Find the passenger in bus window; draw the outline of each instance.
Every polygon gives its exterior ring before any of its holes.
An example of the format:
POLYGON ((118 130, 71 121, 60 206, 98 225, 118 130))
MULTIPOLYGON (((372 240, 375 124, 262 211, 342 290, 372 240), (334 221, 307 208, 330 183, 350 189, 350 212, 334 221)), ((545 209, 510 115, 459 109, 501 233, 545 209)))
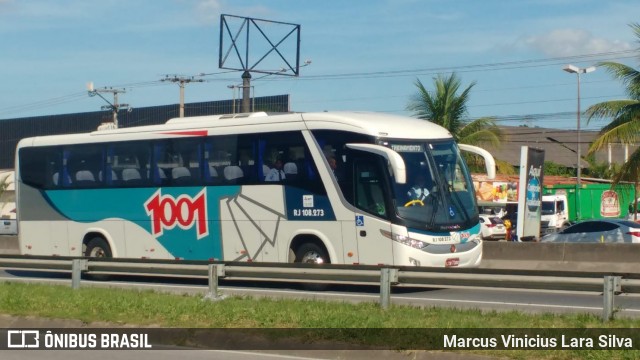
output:
POLYGON ((270 182, 275 182, 285 180, 286 176, 283 170, 283 160, 279 157, 275 162, 273 167, 265 177, 265 181, 270 182))
POLYGON ((327 155, 327 160, 332 171, 338 182, 342 181, 343 177, 342 171, 341 170, 336 159, 333 155, 327 155))
POLYGON ((330 155, 327 158, 328 164, 329 162, 330 167, 334 173, 334 175, 337 168, 337 161, 334 156, 330 155))

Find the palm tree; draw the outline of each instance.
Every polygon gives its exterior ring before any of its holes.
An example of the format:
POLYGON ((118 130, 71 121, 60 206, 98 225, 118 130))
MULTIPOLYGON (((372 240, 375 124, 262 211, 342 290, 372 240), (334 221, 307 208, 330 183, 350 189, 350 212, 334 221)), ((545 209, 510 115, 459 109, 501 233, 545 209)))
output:
MULTIPOLYGON (((418 93, 414 95, 407 106, 407 110, 411 111, 415 117, 435 123, 447 129, 458 143, 473 145, 489 144, 493 147, 499 147, 501 143, 500 139, 503 135, 502 131, 495 125, 495 117, 484 117, 472 121, 467 116, 467 104, 470 92, 477 82, 473 82, 460 93, 461 81, 455 72, 447 76, 441 74, 433 78, 435 91, 428 91, 418 78, 414 84, 418 89, 418 93)), ((515 173, 513 166, 497 160, 498 171, 502 173, 515 173)), ((478 160, 474 155, 474 162, 478 160)))
POLYGON ((9 185, 9 175, 4 176, 0 177, 0 198, 1 198, 4 192, 8 187, 9 185))
MULTIPOLYGON (((623 83, 629 99, 607 101, 593 105, 586 110, 588 122, 592 119, 611 119, 610 123, 602 128, 599 137, 590 145, 589 154, 594 153, 611 143, 618 142, 625 144, 638 144, 640 139, 640 71, 624 64, 613 62, 601 62, 596 65, 605 68, 612 76, 623 83)), ((634 201, 637 209, 637 194, 639 178, 640 160, 640 147, 629 158, 612 177, 612 187, 625 180, 635 182, 635 188, 634 201)), ((640 23, 634 23, 630 25, 640 43, 640 23)))

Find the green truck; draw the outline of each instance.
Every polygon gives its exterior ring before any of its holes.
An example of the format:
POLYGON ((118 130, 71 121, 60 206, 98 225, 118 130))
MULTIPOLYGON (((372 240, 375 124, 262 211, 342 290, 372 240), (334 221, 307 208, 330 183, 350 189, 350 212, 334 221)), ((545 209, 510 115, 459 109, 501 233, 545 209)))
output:
POLYGON ((556 184, 554 185, 545 185, 543 188, 541 222, 541 235, 561 230, 573 222, 581 220, 607 218, 627 218, 629 206, 633 201, 634 196, 633 185, 627 184, 621 184, 612 189, 610 184, 581 184, 580 189, 574 184, 556 184))

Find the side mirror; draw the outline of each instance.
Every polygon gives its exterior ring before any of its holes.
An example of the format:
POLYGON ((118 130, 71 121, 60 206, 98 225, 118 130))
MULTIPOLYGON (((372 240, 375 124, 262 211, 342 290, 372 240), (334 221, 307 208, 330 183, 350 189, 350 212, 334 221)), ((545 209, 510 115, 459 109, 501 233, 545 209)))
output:
POLYGON ((486 150, 479 147, 474 146, 465 144, 458 144, 459 149, 465 151, 474 153, 479 155, 484 158, 487 172, 487 179, 494 179, 496 174, 496 167, 495 160, 491 154, 491 153, 486 150))
POLYGON ((349 143, 345 145, 347 147, 356 150, 372 153, 382 156, 388 160, 389 168, 395 179, 396 183, 401 184, 406 184, 406 166, 402 157, 395 151, 389 148, 383 146, 371 144, 349 143))

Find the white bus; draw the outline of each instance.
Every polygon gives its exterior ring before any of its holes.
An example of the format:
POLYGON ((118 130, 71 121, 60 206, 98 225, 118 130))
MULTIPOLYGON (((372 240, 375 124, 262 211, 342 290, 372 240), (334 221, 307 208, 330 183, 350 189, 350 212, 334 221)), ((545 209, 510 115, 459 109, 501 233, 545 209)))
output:
POLYGON ((449 131, 424 120, 373 113, 324 112, 274 114, 258 113, 173 119, 162 125, 96 131, 88 134, 60 135, 23 139, 18 145, 16 163, 20 254, 234 261, 291 262, 433 266, 478 266, 482 253, 477 206, 471 176, 449 131), (412 180, 420 176, 428 179, 423 199, 411 198, 412 180))

